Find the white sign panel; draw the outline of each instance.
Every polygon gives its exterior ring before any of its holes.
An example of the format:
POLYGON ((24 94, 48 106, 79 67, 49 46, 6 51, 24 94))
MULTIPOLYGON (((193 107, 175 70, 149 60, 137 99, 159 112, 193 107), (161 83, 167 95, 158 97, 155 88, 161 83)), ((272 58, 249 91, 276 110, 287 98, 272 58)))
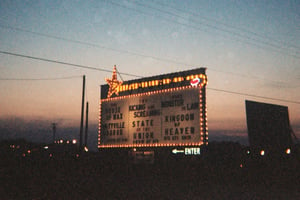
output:
POLYGON ((145 94, 141 95, 112 99, 101 102, 100 146, 111 145, 124 145, 135 146, 139 145, 144 146, 166 146, 169 144, 199 144, 201 140, 200 133, 199 91, 199 88, 188 88, 170 92, 162 92, 149 95, 145 94))

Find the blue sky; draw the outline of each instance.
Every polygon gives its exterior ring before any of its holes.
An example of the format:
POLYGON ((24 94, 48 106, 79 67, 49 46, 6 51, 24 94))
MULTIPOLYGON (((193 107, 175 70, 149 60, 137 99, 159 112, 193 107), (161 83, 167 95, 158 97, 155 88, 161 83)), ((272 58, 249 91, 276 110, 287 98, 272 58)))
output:
MULTIPOLYGON (((144 76, 149 76, 191 69, 198 67, 207 67, 208 83, 207 98, 209 130, 226 130, 226 134, 239 135, 246 135, 245 105, 244 100, 248 99, 289 106, 290 121, 295 132, 300 135, 300 108, 299 104, 300 70, 300 1, 178 1, 125 1, 106 0, 102 1, 8 1, 0 0, 0 51, 9 52, 36 57, 49 59, 108 70, 112 70, 115 64, 120 72, 144 76), (258 98, 217 91, 213 89, 217 89, 260 96, 293 101, 298 103, 258 98)), ((79 126, 82 80, 81 76, 85 73, 87 80, 87 99, 90 103, 90 123, 97 123, 98 117, 99 85, 105 84, 105 78, 110 77, 111 73, 80 68, 13 56, 0 53, 0 79, 36 79, 73 77, 69 79, 36 81, 0 80, 0 118, 15 117, 30 119, 41 119, 60 122, 62 126, 79 126)), ((125 81, 136 77, 121 75, 125 81)))

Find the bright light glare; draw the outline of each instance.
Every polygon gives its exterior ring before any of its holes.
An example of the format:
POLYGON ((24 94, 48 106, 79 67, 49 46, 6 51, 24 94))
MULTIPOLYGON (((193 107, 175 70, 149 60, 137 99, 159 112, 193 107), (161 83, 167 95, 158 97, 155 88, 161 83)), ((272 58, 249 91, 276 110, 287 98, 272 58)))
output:
POLYGON ((76 138, 75 140, 74 138, 72 141, 72 144, 76 144, 77 142, 76 138))
POLYGON ((287 148, 285 152, 287 153, 285 154, 290 154, 291 153, 291 149, 289 148, 288 149, 287 148))
POLYGON ((260 153, 261 156, 264 156, 265 155, 265 151, 263 150, 261 150, 260 153))

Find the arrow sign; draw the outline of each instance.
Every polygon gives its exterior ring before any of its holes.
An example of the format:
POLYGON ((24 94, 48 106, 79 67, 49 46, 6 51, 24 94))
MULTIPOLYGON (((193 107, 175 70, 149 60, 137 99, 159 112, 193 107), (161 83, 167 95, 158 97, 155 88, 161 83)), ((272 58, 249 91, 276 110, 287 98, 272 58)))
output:
POLYGON ((181 150, 173 149, 172 152, 174 154, 180 153, 184 153, 184 150, 181 150))

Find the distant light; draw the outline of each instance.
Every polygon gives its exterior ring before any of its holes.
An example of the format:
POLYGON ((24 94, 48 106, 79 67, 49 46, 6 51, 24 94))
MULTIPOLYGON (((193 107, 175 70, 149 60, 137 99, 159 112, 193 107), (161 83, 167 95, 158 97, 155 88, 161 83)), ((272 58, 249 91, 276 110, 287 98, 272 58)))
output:
POLYGON ((261 156, 264 156, 265 155, 265 151, 263 150, 261 150, 260 153, 261 156))
POLYGON ((85 145, 84 150, 86 152, 88 152, 88 149, 85 145))
POLYGON ((62 138, 60 141, 61 145, 63 142, 62 138))
POLYGON ((71 142, 68 140, 65 142, 68 144, 71 142))
POLYGON ((240 167, 241 168, 243 168, 243 164, 241 162, 240 167))
POLYGON ((77 142, 76 138, 75 140, 74 138, 72 141, 72 144, 76 144, 77 142))
POLYGON ((285 152, 287 153, 285 154, 290 154, 291 153, 291 149, 289 148, 288 149, 287 148, 285 152))
POLYGON ((247 152, 248 156, 250 154, 250 150, 247 150, 246 154, 247 152))
POLYGON ((27 153, 30 154, 31 152, 31 150, 28 150, 27 153))
POLYGON ((49 147, 48 146, 44 146, 44 149, 48 149, 49 147))
POLYGON ((136 148, 133 148, 133 151, 136 152, 136 148))
POLYGON ((49 155, 50 158, 54 156, 53 155, 51 152, 49 155))
POLYGON ((76 154, 76 157, 79 158, 79 154, 76 154))

